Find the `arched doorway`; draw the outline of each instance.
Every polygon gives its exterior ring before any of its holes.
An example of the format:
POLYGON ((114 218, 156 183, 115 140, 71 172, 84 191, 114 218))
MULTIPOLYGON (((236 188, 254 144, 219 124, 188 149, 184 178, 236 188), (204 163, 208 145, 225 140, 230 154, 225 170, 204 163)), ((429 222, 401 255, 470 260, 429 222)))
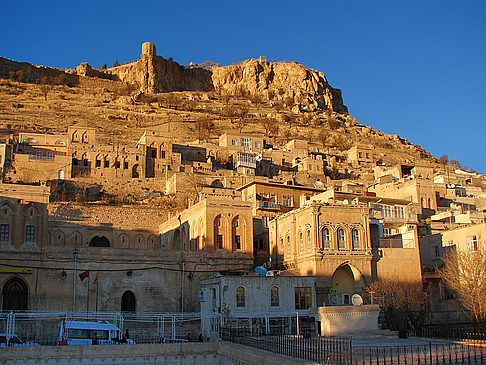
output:
POLYGON ((335 304, 340 305, 351 305, 351 298, 353 294, 361 292, 365 286, 363 278, 360 272, 353 266, 347 263, 345 263, 338 267, 333 274, 331 283, 334 294, 333 300, 335 304))
POLYGON ((121 311, 124 312, 136 312, 136 299, 132 291, 127 291, 122 295, 121 302, 121 311))
POLYGON ((17 277, 13 277, 5 283, 2 292, 2 311, 19 310, 28 310, 28 290, 27 286, 24 281, 17 277))
POLYGON ((110 247, 110 241, 104 236, 95 236, 90 240, 89 245, 89 246, 94 247, 110 247))
POLYGON ((173 238, 173 249, 176 250, 181 250, 181 236, 179 228, 174 231, 173 238))
POLYGON ((132 178, 139 178, 140 176, 140 165, 136 164, 132 167, 132 178))

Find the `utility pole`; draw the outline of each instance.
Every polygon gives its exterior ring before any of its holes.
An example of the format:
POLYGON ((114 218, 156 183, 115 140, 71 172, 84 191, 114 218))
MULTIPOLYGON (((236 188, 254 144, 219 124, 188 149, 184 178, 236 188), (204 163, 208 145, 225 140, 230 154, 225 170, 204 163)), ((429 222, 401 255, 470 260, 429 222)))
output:
POLYGON ((73 310, 71 311, 75 312, 76 306, 76 285, 77 267, 77 260, 78 250, 76 249, 73 250, 74 262, 74 268, 73 287, 73 310))

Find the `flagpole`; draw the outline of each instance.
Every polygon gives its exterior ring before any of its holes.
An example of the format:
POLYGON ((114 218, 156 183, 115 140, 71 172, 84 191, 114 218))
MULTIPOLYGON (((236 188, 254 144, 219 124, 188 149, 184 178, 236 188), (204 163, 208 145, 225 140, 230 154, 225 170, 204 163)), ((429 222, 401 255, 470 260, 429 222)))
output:
POLYGON ((88 275, 87 293, 87 314, 89 311, 89 295, 90 279, 88 275))
POLYGON ((96 285, 97 283, 96 294, 96 301, 95 308, 97 313, 98 311, 98 300, 99 284, 99 272, 97 272, 96 278, 97 280, 96 285))

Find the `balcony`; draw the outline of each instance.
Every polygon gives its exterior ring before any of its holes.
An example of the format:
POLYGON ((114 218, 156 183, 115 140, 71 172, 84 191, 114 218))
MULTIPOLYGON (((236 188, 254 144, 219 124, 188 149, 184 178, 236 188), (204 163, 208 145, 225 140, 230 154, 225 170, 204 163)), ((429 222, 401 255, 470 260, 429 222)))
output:
POLYGON ((280 204, 274 203, 275 202, 261 201, 256 201, 256 204, 257 208, 270 209, 280 210, 281 207, 280 204))

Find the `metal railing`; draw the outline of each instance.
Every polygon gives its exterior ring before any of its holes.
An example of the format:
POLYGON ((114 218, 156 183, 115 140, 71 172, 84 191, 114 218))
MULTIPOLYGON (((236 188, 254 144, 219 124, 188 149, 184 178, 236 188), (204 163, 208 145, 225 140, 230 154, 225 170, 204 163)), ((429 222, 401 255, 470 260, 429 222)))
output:
POLYGON ((221 337, 223 340, 244 345, 303 360, 321 364, 352 365, 352 346, 351 339, 345 338, 323 337, 317 337, 297 335, 252 335, 248 329, 234 328, 223 328, 221 331, 221 337))
POLYGON ((482 341, 486 341, 486 323, 462 323, 450 324, 444 323, 440 324, 424 325, 422 329, 423 336, 431 338, 438 338, 456 340, 465 340, 482 341))
POLYGON ((445 364, 484 364, 486 361, 486 347, 458 344, 432 344, 430 341, 428 345, 422 345, 379 347, 362 347, 353 349, 353 364, 358 365, 404 364, 411 365, 423 365, 428 364, 432 365, 445 364))

